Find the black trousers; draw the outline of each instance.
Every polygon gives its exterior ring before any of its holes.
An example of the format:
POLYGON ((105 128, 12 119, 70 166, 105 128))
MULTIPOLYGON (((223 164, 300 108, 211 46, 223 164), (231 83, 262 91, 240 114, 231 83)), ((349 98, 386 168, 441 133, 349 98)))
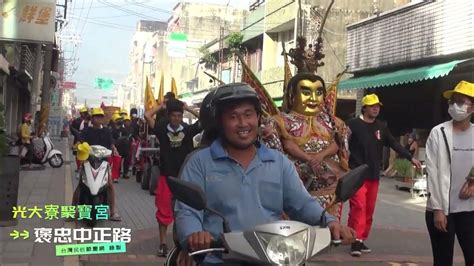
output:
POLYGON ((453 213, 448 215, 447 220, 448 220, 447 229, 448 232, 439 231, 434 225, 434 213, 431 211, 426 211, 425 216, 427 226, 430 236, 434 262, 434 266, 448 266, 453 265, 453 255, 455 236, 457 237, 463 252, 466 266, 474 266, 474 211, 468 212, 453 213))
POLYGON ((125 138, 121 138, 123 139, 119 139, 117 147, 117 149, 119 153, 123 160, 123 166, 122 170, 123 176, 127 176, 128 174, 130 163, 130 157, 131 141, 125 138))

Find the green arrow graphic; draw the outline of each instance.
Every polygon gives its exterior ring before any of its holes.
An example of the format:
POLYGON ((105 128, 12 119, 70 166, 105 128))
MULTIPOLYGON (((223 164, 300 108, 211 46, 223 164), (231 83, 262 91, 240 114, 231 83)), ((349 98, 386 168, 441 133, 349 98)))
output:
POLYGON ((23 230, 23 233, 20 233, 20 237, 23 237, 23 239, 28 239, 29 237, 29 231, 25 230, 23 230))
POLYGON ((18 237, 19 239, 19 232, 16 230, 14 230, 14 231, 10 233, 10 235, 15 241, 18 237))

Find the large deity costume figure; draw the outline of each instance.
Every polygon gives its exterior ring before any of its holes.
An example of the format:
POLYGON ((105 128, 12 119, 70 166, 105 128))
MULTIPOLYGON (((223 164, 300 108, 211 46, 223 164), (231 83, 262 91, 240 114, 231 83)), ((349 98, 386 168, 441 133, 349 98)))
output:
MULTIPOLYGON (((325 101, 326 91, 325 83, 321 77, 311 73, 300 73, 291 78, 284 97, 287 104, 287 110, 271 117, 265 122, 270 124, 273 130, 263 138, 264 143, 270 147, 288 154, 290 159, 294 162, 301 179, 310 193, 325 207, 331 206, 335 198, 335 189, 338 178, 349 169, 348 164, 348 139, 349 131, 344 122, 333 115, 327 106, 325 101)), ((333 205, 327 212, 340 218, 341 205, 333 205)))

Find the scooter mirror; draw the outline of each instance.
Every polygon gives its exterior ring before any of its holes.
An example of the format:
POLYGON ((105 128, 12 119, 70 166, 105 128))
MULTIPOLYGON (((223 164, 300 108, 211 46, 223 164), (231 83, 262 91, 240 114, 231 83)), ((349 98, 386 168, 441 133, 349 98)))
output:
POLYGON ((206 209, 207 204, 206 197, 202 189, 198 186, 190 182, 185 181, 174 177, 168 176, 167 181, 169 187, 175 198, 187 205, 197 210, 202 210, 206 209))
POLYGON ((366 177, 367 177, 369 168, 368 165, 364 164, 352 170, 339 179, 337 185, 335 195, 336 193, 336 202, 345 202, 355 194, 360 188, 363 184, 366 177))

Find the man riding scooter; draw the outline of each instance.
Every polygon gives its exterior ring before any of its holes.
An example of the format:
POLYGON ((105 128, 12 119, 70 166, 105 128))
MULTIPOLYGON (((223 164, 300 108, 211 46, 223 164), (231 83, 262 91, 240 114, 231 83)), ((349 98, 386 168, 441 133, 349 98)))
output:
MULTIPOLYGON (((224 216, 233 230, 241 230, 280 219, 283 210, 294 220, 313 225, 318 223, 324 214, 322 206, 307 192, 301 181, 294 166, 286 156, 261 144, 257 139, 261 110, 261 105, 254 89, 243 83, 226 84, 217 89, 211 101, 211 112, 218 135, 209 147, 200 150, 190 156, 180 171, 180 178, 204 189, 208 200, 206 205, 224 216)), ((198 211, 178 201, 175 207, 177 237, 182 248, 188 251, 206 250, 210 248, 212 240, 218 239, 223 230, 222 219, 210 212, 198 211)), ((330 232, 335 240, 341 239, 344 244, 352 243, 353 233, 349 228, 338 223, 334 217, 325 214, 330 232)), ((203 263, 225 263, 219 256, 208 255, 203 263)), ((182 252, 179 257, 178 265, 184 261, 190 261, 186 253, 182 252)))
MULTIPOLYGON (((100 108, 93 108, 91 115, 92 127, 87 128, 80 134, 81 142, 87 142, 90 146, 95 145, 99 145, 112 150, 114 154, 119 154, 113 143, 111 133, 109 128, 102 126, 103 119, 105 115, 103 110, 100 108)), ((110 209, 110 220, 115 221, 121 221, 121 217, 120 217, 116 208, 115 199, 115 191, 111 177, 108 180, 108 190, 110 209)), ((79 197, 80 189, 78 184, 75 190, 72 201, 72 205, 77 205, 79 201, 79 197)))

